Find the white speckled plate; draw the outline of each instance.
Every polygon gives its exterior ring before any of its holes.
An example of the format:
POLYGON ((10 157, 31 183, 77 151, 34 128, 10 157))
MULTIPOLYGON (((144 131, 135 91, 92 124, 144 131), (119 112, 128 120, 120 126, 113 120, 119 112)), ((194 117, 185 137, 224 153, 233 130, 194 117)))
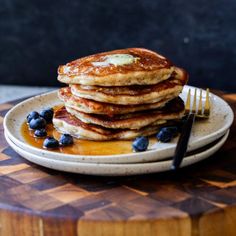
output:
MULTIPOLYGON (((36 148, 26 143, 20 131, 22 123, 25 121, 27 114, 34 110, 42 110, 43 108, 57 105, 61 103, 57 97, 57 91, 49 93, 33 97, 20 103, 11 109, 6 115, 4 121, 4 128, 8 137, 19 147, 30 153, 61 161, 103 163, 132 163, 162 160, 172 156, 176 146, 176 139, 169 143, 162 143, 158 142, 151 146, 147 152, 135 153, 116 155, 96 155, 98 156, 64 154, 36 148)), ((233 120, 233 112, 227 103, 216 95, 211 94, 212 110, 210 118, 208 120, 195 122, 187 151, 191 151, 197 149, 210 143, 222 136, 231 125, 233 120)), ((185 86, 181 95, 181 97, 185 100, 189 88, 192 88, 192 93, 194 88, 195 87, 185 86)), ((205 91, 203 91, 203 98, 205 95, 205 91)))
MULTIPOLYGON (((75 173, 82 174, 96 175, 109 176, 122 176, 153 173, 162 172, 170 170, 172 160, 142 163, 116 164, 94 163, 76 162, 55 160, 44 156, 30 153, 17 146, 14 142, 10 140, 6 134, 5 135, 6 139, 10 146, 19 154, 28 160, 32 162, 48 168, 62 171, 75 173)), ((181 167, 191 165, 200 161, 208 157, 217 151, 225 142, 229 133, 229 129, 225 135, 216 142, 209 147, 203 151, 193 155, 190 155, 184 158, 181 164, 181 167)))

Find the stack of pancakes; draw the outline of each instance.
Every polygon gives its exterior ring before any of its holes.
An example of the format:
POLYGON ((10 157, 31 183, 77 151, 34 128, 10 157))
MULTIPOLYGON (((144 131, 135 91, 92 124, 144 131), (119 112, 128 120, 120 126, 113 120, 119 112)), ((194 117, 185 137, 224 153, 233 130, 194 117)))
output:
POLYGON ((69 85, 69 87, 61 88, 58 94, 59 98, 63 101, 64 106, 55 111, 53 121, 54 126, 59 132, 71 134, 72 136, 83 139, 96 140, 131 139, 141 135, 150 135, 156 133, 160 127, 171 121, 181 119, 184 113, 184 104, 180 97, 178 97, 187 81, 188 75, 184 70, 174 66, 171 62, 164 57, 152 51, 141 48, 130 48, 91 55, 71 62, 58 68, 58 80, 69 85))

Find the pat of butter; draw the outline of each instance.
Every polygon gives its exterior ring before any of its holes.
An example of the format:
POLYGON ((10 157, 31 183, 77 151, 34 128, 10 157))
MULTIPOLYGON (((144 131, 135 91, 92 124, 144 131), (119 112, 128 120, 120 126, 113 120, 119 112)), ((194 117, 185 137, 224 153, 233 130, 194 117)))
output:
POLYGON ((131 55, 127 54, 114 54, 112 55, 108 55, 104 57, 104 61, 98 62, 93 62, 91 63, 95 66, 107 66, 111 64, 117 66, 131 64, 140 58, 136 57, 135 57, 131 55))

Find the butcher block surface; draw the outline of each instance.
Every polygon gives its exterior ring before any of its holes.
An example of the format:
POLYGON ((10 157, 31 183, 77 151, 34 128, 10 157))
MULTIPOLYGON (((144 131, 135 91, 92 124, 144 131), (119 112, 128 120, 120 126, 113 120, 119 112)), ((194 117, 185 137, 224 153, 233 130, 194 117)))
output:
MULTIPOLYGON (((229 137, 224 146, 210 158, 192 166, 182 169, 177 172, 170 172, 140 176, 124 177, 101 177, 80 175, 60 172, 35 165, 24 159, 11 149, 4 138, 3 121, 4 116, 8 110, 21 100, 0 104, 0 236, 10 235, 25 236, 69 236, 73 235, 84 236, 102 236, 109 235, 116 236, 151 235, 172 236, 205 236, 236 235, 236 123, 235 119, 229 137)), ((236 111, 236 94, 227 94, 219 91, 216 93, 229 102, 234 111, 236 111)))

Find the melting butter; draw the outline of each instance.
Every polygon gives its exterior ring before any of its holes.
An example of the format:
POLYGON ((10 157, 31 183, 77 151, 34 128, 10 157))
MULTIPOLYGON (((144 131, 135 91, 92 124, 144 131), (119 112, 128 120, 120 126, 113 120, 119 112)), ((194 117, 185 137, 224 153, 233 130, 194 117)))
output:
POLYGON ((111 54, 113 55, 108 55, 104 57, 104 61, 97 62, 93 62, 91 63, 95 66, 107 66, 111 64, 117 66, 131 64, 135 62, 140 58, 136 57, 135 57, 129 54, 111 54))

